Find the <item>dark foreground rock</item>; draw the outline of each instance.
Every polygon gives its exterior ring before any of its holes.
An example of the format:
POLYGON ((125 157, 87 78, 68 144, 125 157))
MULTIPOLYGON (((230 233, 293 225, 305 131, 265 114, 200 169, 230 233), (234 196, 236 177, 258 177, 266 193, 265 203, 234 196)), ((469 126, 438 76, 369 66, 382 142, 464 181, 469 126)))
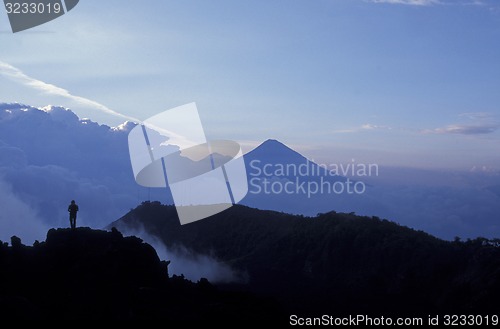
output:
POLYGON ((124 237, 116 229, 110 232, 85 228, 74 229, 50 229, 46 241, 25 247, 18 238, 13 237, 10 246, 6 243, 0 243, 0 315, 2 319, 93 320, 97 319, 120 320, 152 320, 229 323, 233 322, 271 320, 280 318, 277 309, 271 301, 261 299, 247 293, 220 291, 204 279, 194 283, 177 276, 168 277, 168 262, 161 261, 152 247, 136 237, 124 237))

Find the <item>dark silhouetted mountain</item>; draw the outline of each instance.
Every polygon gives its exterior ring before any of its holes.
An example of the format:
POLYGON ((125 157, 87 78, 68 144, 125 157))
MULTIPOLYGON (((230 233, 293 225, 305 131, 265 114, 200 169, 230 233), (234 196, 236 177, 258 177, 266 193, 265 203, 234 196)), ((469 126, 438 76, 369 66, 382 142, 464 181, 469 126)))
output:
POLYGON ((308 161, 308 159, 279 141, 272 139, 268 139, 260 145, 253 150, 249 152, 245 155, 246 161, 248 163, 253 160, 259 160, 264 159, 270 163, 294 163, 299 164, 308 161))
MULTIPOLYGON (((354 210, 366 214, 378 214, 380 209, 380 203, 374 200, 366 193, 355 193, 355 180, 339 175, 335 167, 317 164, 277 140, 269 139, 251 151, 244 155, 248 178, 249 190, 246 196, 240 204, 260 209, 280 211, 295 214, 301 214, 311 216, 321 212, 325 212, 333 210, 350 212, 354 210)), ((362 186, 365 191, 368 186, 363 181, 363 185, 356 185, 359 191, 362 186)))
POLYGON ((346 178, 339 175, 320 166, 284 144, 274 139, 269 139, 261 144, 251 151, 244 155, 249 187, 249 191, 240 204, 261 209, 273 210, 296 214, 312 215, 322 211, 329 211, 333 209, 339 209, 339 204, 346 208, 351 202, 352 197, 343 193, 337 194, 328 192, 327 188, 338 182, 340 188, 346 182, 346 178), (319 188, 323 185, 323 191, 319 190, 315 191, 315 187, 319 188))
POLYGON ((184 247, 196 253, 208 253, 237 270, 248 273, 248 282, 238 288, 278 299, 289 312, 303 314, 364 314, 389 315, 416 314, 420 315, 445 313, 468 314, 495 312, 500 305, 497 297, 500 292, 500 252, 498 242, 479 238, 465 242, 441 240, 423 232, 414 230, 376 217, 361 217, 354 214, 330 212, 311 217, 297 216, 271 211, 264 211, 237 205, 221 213, 200 221, 180 226, 174 207, 146 202, 111 225, 119 227, 143 227, 151 234, 158 236, 169 248, 184 247))
POLYGON ((338 175, 334 172, 327 170, 328 168, 322 167, 277 140, 269 139, 264 142, 253 150, 244 155, 245 162, 249 179, 255 177, 273 179, 286 179, 293 182, 312 181, 319 182, 322 176, 324 181, 333 182, 339 181, 343 182, 347 178, 338 175))
POLYGON ((97 319, 118 320, 162 320, 164 325, 177 321, 196 322, 216 322, 261 320, 277 316, 277 310, 270 302, 242 293, 221 292, 204 278, 194 284, 180 276, 168 276, 167 262, 161 261, 152 247, 136 237, 124 237, 115 228, 111 232, 81 228, 75 229, 50 229, 45 242, 36 242, 32 247, 24 246, 19 238, 12 237, 10 246, 6 243, 0 243, 0 314, 3 320, 43 319, 48 320, 93 320, 97 319))

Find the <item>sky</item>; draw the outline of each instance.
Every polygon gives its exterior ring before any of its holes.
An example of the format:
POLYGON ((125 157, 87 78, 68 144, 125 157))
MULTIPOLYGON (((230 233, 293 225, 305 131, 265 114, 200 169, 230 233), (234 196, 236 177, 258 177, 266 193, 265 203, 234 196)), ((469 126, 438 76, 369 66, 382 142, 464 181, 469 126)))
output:
POLYGON ((68 107, 82 118, 87 117, 102 124, 115 126, 127 120, 144 120, 163 111, 188 103, 196 102, 208 139, 231 139, 239 142, 248 150, 269 138, 278 139, 319 163, 360 162, 403 167, 500 171, 500 3, 495 0, 361 0, 158 1, 82 0, 73 10, 60 18, 29 30, 13 34, 4 9, 0 7, 0 102, 18 102, 41 107, 49 104, 68 107))

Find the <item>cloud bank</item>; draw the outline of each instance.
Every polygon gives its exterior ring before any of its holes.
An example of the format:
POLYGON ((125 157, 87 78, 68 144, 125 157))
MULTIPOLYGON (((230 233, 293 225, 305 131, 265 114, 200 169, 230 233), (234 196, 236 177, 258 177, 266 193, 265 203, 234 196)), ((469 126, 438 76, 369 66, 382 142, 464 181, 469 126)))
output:
POLYGON ((140 122, 140 120, 117 112, 95 101, 79 96, 73 95, 67 90, 54 85, 50 84, 29 76, 24 73, 19 69, 7 63, 0 61, 0 75, 8 78, 31 88, 42 92, 51 95, 62 97, 85 107, 91 108, 122 119, 136 122, 140 122))
POLYGON ((81 208, 76 225, 100 228, 123 215, 142 201, 152 198, 171 204, 170 196, 164 190, 148 189, 139 186, 134 182, 128 151, 128 131, 134 127, 135 123, 127 122, 116 128, 100 125, 89 120, 80 120, 73 112, 61 107, 47 107, 40 109, 20 104, 0 104, 0 177, 12 188, 4 192, 15 196, 36 213, 38 218, 48 227, 66 227, 68 223, 67 205, 74 198, 79 204, 81 208))

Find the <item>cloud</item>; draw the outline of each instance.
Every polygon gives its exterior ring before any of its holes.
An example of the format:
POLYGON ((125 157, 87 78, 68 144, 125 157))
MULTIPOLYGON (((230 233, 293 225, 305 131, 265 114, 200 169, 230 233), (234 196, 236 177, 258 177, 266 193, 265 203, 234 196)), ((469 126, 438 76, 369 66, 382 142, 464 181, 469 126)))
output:
POLYGON ((354 212, 359 215, 380 217, 450 240, 455 236, 466 238, 473 238, 479 236, 490 238, 500 237, 500 224, 497 219, 500 208, 500 176, 497 171, 487 172, 468 172, 418 169, 380 166, 380 175, 369 177, 356 177, 352 179, 366 184, 366 191, 361 194, 344 193, 332 195, 327 192, 315 194, 309 197, 298 194, 274 193, 249 194, 245 204, 259 208, 313 216, 318 213, 334 210, 338 212, 354 212))
MULTIPOLYGON (((46 107, 41 109, 16 103, 12 104, 0 104, 0 240, 9 242, 11 236, 16 235, 26 243, 31 243, 35 240, 43 241, 50 227, 69 227, 67 207, 71 199, 75 199, 80 208, 76 226, 104 227, 122 216, 142 201, 154 199, 167 204, 172 204, 166 189, 148 189, 138 186, 134 181, 128 150, 128 132, 136 125, 129 123, 113 128, 87 120, 81 120, 70 110, 60 107, 46 107)), ((245 280, 245 274, 238 272, 210 255, 194 253, 181 246, 169 249, 154 236, 146 233, 142 228, 134 231, 128 230, 127 234, 137 235, 155 248, 160 258, 172 261, 169 268, 171 274, 183 274, 187 278, 195 281, 204 276, 212 282, 240 282, 245 280)))
MULTIPOLYGON (((487 189, 478 187, 480 182, 475 182, 473 173, 454 173, 453 180, 464 182, 459 186, 446 186, 438 184, 433 186, 410 184, 405 186, 402 182, 395 186, 386 186, 383 182, 379 182, 372 190, 367 192, 379 205, 379 210, 370 214, 375 214, 414 228, 419 229, 442 238, 451 239, 455 236, 466 238, 473 238, 481 235, 490 238, 499 237, 500 229, 496 215, 500 209, 500 196, 496 195, 487 189)), ((427 174, 423 172, 419 176, 423 180, 432 178, 432 173, 427 174)), ((494 184, 493 180, 490 184, 494 184)))
POLYGON ((493 6, 498 4, 490 4, 483 0, 424 0, 369 0, 369 2, 379 4, 392 4, 399 5, 422 6, 445 5, 465 5, 482 6, 486 6, 490 5, 493 6))
POLYGON ((470 172, 475 173, 484 173, 489 174, 500 175, 500 171, 498 168, 489 166, 481 165, 480 166, 474 165, 470 170, 470 172))
POLYGON ((393 128, 383 125, 368 124, 370 123, 366 124, 363 124, 361 127, 362 130, 390 130, 393 128))
POLYGON ((439 4, 441 4, 441 1, 437 0, 373 0, 370 2, 376 3, 397 4, 403 5, 424 6, 429 6, 439 4))
POLYGON ((31 77, 22 72, 21 70, 7 63, 0 61, 0 75, 20 83, 28 87, 42 92, 51 95, 62 97, 86 107, 92 108, 107 114, 123 119, 138 122, 142 121, 141 120, 119 113, 95 101, 79 96, 73 95, 67 90, 31 77))
POLYGON ((495 115, 491 113, 487 112, 466 112, 468 113, 463 113, 458 116, 463 117, 464 117, 468 119, 475 120, 480 120, 491 119, 495 117, 495 115))
POLYGON ((336 130, 332 132, 335 133, 354 133, 366 131, 387 130, 391 130, 394 128, 384 125, 377 125, 375 124, 367 123, 360 126, 352 128, 342 129, 336 130))
POLYGON ((44 240, 48 228, 39 217, 36 210, 28 204, 17 195, 13 193, 11 184, 6 183, 0 176, 0 241, 9 242, 11 237, 15 235, 20 238, 26 244, 30 244, 37 240, 44 240))
POLYGON ((11 186, 12 193, 18 196, 36 212, 38 218, 51 227, 68 227, 67 207, 70 200, 75 199, 82 206, 77 224, 99 228, 118 218, 142 201, 152 199, 167 203, 172 203, 165 189, 155 189, 149 190, 136 184, 133 176, 128 149, 128 132, 134 125, 130 123, 114 128, 98 124, 89 120, 81 120, 71 111, 61 107, 48 107, 41 109, 17 103, 13 104, 0 104, 0 174, 5 182, 11 186))
POLYGON ((499 128, 499 124, 467 125, 454 124, 456 125, 451 125, 444 127, 424 131, 424 133, 448 134, 472 135, 478 135, 489 134, 495 132, 499 128))
POLYGON ((421 133, 426 134, 446 134, 469 135, 484 135, 493 133, 500 128, 500 123, 498 120, 496 115, 488 112, 469 112, 460 114, 459 117, 465 122, 452 124, 442 127, 421 130, 421 133))
MULTIPOLYGON (((137 118, 122 114, 111 109, 95 101, 79 96, 73 95, 67 90, 57 86, 42 81, 29 76, 24 73, 19 69, 7 63, 0 61, 0 76, 3 76, 20 83, 28 87, 42 92, 46 94, 61 97, 87 108, 91 108, 99 111, 104 114, 110 115, 125 120, 143 124, 142 120, 137 118)), ((146 126, 164 136, 169 136, 171 143, 177 142, 177 145, 196 145, 198 144, 181 135, 174 132, 155 125, 155 122, 147 121, 146 126)), ((187 104, 185 106, 195 106, 197 105, 187 104)))

